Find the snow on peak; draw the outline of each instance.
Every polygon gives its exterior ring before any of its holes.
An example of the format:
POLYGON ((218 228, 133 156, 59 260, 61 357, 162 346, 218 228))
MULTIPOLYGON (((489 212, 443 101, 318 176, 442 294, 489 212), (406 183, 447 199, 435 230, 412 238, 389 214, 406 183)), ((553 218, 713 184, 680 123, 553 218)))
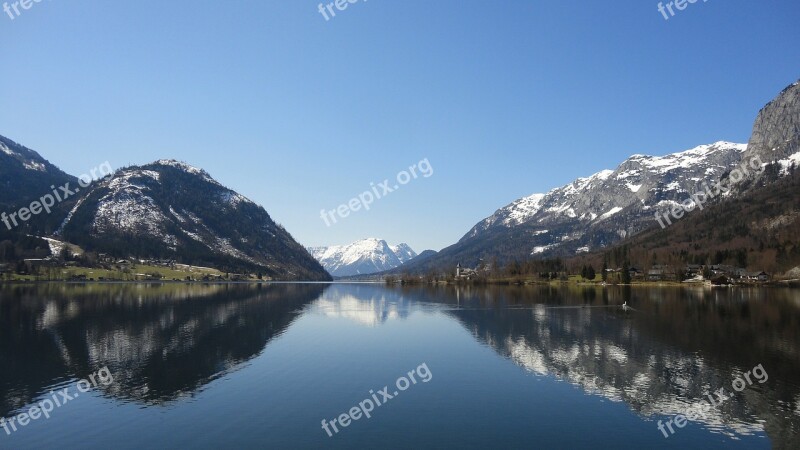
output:
POLYGON ((390 245, 390 248, 395 254, 402 263, 404 263, 416 257, 417 253, 406 243, 402 243, 397 245, 390 245))
POLYGON ((181 170, 188 173, 196 175, 208 176, 208 173, 204 170, 196 167, 184 162, 173 159, 161 159, 151 164, 156 165, 173 167, 181 170))
POLYGON ((385 240, 376 238, 367 238, 345 245, 340 245, 325 247, 313 247, 307 248, 313 257, 319 261, 328 272, 335 276, 345 276, 374 273, 394 268, 415 257, 416 253, 406 244, 400 244, 396 246, 389 246, 385 240))
POLYGON ((611 170, 606 169, 608 170, 603 170, 589 177, 589 181, 599 180, 597 179, 605 181, 615 172, 611 170))
POLYGON ((193 173, 200 173, 204 171, 185 162, 173 159, 161 159, 153 163, 159 165, 175 167, 193 173))
POLYGON ((652 156, 637 154, 630 157, 628 161, 636 161, 643 165, 645 168, 652 169, 659 173, 665 173, 680 168, 687 169, 704 163, 710 154, 720 151, 726 151, 733 150, 741 153, 746 150, 748 144, 740 144, 723 141, 719 141, 712 144, 701 145, 691 149, 676 153, 669 154, 664 156, 652 156))
POLYGON ((609 179, 614 172, 615 171, 606 169, 587 177, 578 178, 570 184, 551 190, 549 194, 560 192, 566 194, 575 194, 597 186, 595 182, 603 182, 609 179))
POLYGON ((162 159, 149 164, 149 166, 173 167, 186 173, 202 177, 204 180, 217 185, 221 184, 213 179, 205 170, 191 165, 185 162, 172 159, 162 159))

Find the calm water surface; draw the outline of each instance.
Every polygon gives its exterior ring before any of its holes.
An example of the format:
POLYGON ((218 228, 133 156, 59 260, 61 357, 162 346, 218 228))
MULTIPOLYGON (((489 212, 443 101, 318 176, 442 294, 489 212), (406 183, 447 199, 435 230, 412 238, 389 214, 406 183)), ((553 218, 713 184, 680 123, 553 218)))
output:
POLYGON ((0 448, 627 448, 800 448, 800 291, 747 289, 489 287, 485 288, 399 288, 362 284, 179 285, 41 285, 0 287, 0 417, 10 420, 62 389, 77 393, 77 382, 107 366, 115 381, 91 390, 9 435, 0 427, 0 448), (320 426, 376 394, 387 385, 393 398, 330 437, 320 426), (666 439, 656 425, 679 414, 702 409, 703 415, 666 439), (736 393, 731 386, 736 377, 760 364, 769 377, 736 393), (724 387, 729 398, 714 408, 706 407, 705 395, 724 387), (423 365, 405 392, 397 389, 396 380, 423 365))

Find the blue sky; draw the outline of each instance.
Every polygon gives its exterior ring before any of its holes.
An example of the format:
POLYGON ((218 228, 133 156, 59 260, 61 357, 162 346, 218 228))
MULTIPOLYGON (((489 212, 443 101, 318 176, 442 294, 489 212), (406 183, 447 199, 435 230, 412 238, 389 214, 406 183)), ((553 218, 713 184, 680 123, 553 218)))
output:
POLYGON ((2 65, 0 92, 0 133, 36 150, 69 173, 80 174, 107 160, 115 167, 173 157, 203 168, 224 184, 261 204, 304 245, 342 244, 364 237, 383 237, 392 243, 407 242, 417 250, 451 245, 480 220, 518 197, 545 191, 618 164, 633 153, 661 155, 720 140, 747 142, 756 112, 786 86, 800 78, 800 4, 795 0, 710 0, 693 4, 666 21, 657 10, 657 1, 634 0, 596 1, 359 0, 327 22, 317 9, 318 1, 101 1, 43 0, 13 19, 0 14, 2 65), (415 180, 373 205, 370 211, 359 211, 328 228, 320 217, 320 209, 331 209, 426 157, 435 175, 415 180))

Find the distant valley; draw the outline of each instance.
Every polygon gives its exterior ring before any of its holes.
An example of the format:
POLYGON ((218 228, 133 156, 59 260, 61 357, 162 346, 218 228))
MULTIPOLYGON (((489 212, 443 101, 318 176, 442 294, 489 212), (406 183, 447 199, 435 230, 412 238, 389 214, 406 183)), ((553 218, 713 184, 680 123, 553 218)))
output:
MULTIPOLYGON (((39 214, 13 228, 4 216, 5 226, 0 226, 0 270, 8 279, 13 273, 40 276, 42 268, 81 264, 95 267, 101 261, 145 261, 171 267, 177 264, 212 268, 230 280, 230 273, 241 279, 294 280, 329 280, 333 277, 378 277, 407 273, 450 273, 459 263, 465 268, 494 268, 527 261, 556 261, 559 267, 610 263, 616 265, 691 264, 732 264, 776 272, 786 271, 800 264, 800 244, 795 240, 800 228, 800 207, 797 203, 797 167, 800 162, 800 81, 786 88, 757 114, 749 144, 721 141, 663 156, 634 154, 613 169, 604 170, 549 191, 521 197, 476 223, 458 242, 438 252, 425 251, 420 255, 405 243, 393 245, 374 237, 339 246, 303 247, 259 205, 219 183, 204 170, 169 158, 143 165, 122 168, 53 206, 49 214, 39 214), (699 189, 725 181, 732 187, 664 230, 658 229, 659 215, 684 206, 699 189), (758 171, 737 177, 737 168, 747 162, 757 161, 758 171)), ((0 207, 4 212, 22 211, 57 185, 76 184, 79 179, 60 170, 34 151, 0 135, 0 207)))

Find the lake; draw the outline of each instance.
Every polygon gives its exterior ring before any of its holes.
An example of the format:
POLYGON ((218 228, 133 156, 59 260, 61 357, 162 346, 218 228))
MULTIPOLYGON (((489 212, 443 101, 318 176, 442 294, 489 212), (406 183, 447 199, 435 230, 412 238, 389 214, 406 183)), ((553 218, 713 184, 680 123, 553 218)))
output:
POLYGON ((314 448, 800 448, 800 291, 761 288, 735 289, 545 286, 509 287, 391 287, 375 284, 34 284, 0 285, 0 448, 314 448))

